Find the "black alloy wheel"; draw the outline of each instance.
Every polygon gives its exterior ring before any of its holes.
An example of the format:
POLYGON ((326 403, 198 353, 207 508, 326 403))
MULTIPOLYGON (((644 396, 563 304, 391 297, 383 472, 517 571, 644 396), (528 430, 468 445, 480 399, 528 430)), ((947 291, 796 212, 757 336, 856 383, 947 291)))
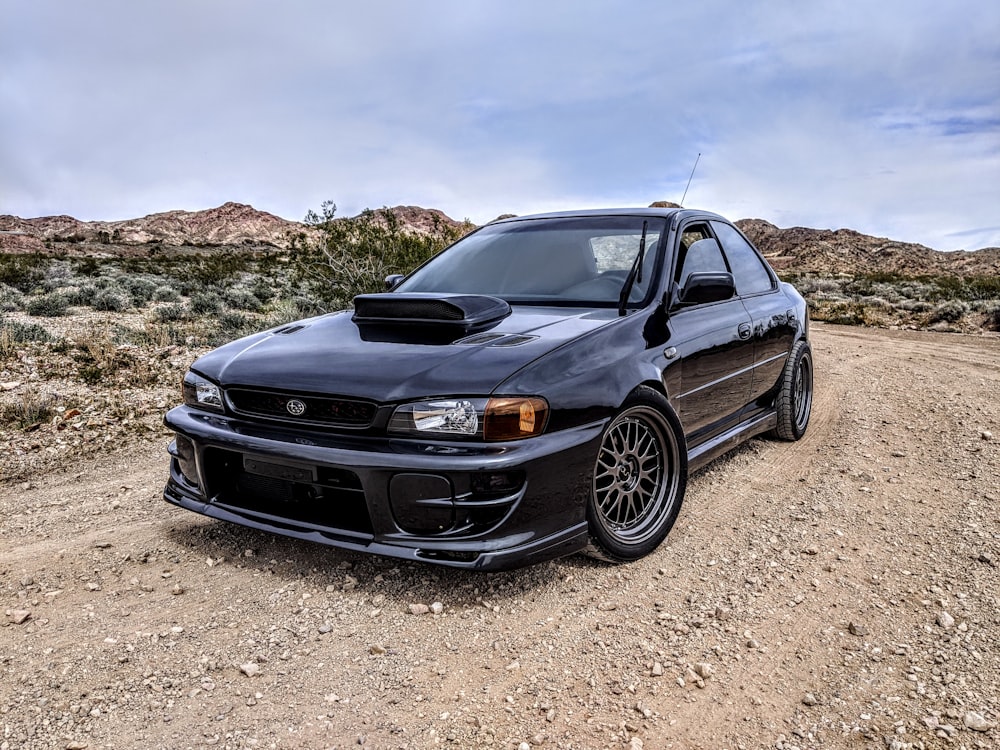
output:
POLYGON ((813 396, 813 368, 810 344, 802 339, 794 345, 782 373, 776 403, 777 424, 773 433, 780 438, 791 441, 799 440, 805 433, 810 419, 813 396))

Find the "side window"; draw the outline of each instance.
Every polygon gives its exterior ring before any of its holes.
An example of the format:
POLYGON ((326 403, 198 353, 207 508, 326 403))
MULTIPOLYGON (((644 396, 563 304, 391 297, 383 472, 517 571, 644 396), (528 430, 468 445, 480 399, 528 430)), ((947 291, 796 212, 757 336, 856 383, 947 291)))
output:
POLYGON ((774 286, 774 282, 763 261, 751 246, 736 229, 727 224, 712 221, 712 226, 722 244, 730 264, 735 281, 738 294, 742 296, 770 291, 774 286))
POLYGON ((712 272, 725 272, 729 270, 726 265, 725 259, 716 240, 709 234, 707 226, 703 224, 696 224, 683 228, 680 244, 678 251, 678 261, 675 279, 679 286, 684 287, 687 279, 692 273, 712 272))

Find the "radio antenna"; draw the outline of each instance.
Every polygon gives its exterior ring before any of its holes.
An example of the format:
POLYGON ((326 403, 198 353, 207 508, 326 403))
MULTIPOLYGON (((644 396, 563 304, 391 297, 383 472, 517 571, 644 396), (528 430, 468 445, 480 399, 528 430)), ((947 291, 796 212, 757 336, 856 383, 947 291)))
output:
POLYGON ((684 202, 694 174, 701 156, 700 151, 697 155, 696 160, 693 167, 683 195, 679 205, 684 206, 684 202))

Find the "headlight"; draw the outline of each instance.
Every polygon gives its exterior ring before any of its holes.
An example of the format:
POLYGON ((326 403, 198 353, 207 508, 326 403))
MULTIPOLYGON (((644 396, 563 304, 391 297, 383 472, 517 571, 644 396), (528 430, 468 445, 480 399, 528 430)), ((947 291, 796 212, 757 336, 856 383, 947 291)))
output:
POLYGON ((548 410, 547 402, 539 397, 505 397, 501 398, 464 398, 442 399, 410 403, 399 406, 392 415, 388 427, 389 433, 436 437, 475 438, 491 441, 520 439, 540 434, 544 428, 548 410))
POLYGON ((215 384, 188 370, 184 377, 182 385, 183 400, 185 404, 196 407, 220 412, 224 410, 221 389, 215 384))

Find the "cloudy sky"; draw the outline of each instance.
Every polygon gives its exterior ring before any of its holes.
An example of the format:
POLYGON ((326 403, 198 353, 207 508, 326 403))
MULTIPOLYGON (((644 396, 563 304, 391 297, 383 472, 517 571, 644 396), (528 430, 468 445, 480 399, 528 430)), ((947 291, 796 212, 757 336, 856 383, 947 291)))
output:
POLYGON ((344 216, 372 206, 407 204, 438 208, 454 218, 484 222, 499 214, 582 207, 646 205, 655 200, 680 201, 696 157, 701 154, 685 203, 737 218, 762 217, 780 226, 843 227, 942 249, 1000 246, 1000 4, 983 0, 813 0, 664 2, 392 0, 375 1, 123 0, 0 0, 0 212, 25 217, 66 213, 85 220, 130 218, 172 209, 197 210, 236 200, 294 220, 331 198, 344 216))

